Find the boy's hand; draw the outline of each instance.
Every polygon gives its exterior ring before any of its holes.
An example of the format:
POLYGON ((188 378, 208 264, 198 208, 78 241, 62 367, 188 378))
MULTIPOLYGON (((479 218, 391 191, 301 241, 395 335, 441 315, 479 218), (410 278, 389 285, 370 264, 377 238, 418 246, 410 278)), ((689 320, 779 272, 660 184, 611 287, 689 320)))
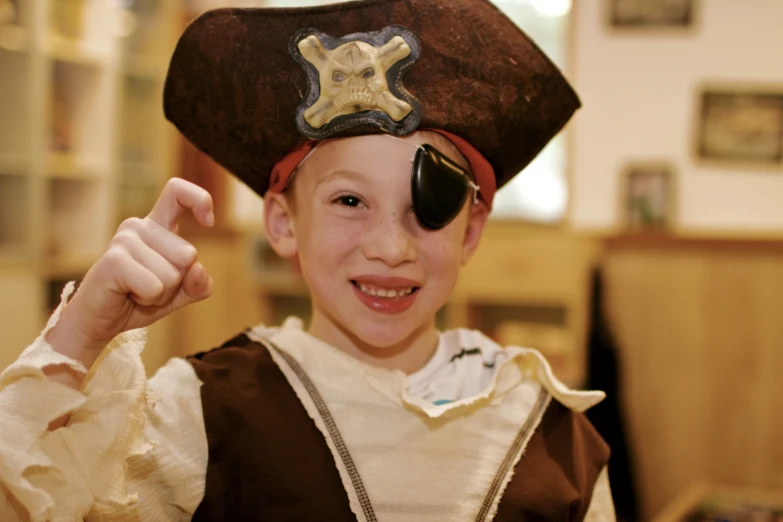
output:
POLYGON ((75 295, 65 308, 57 327, 50 333, 49 342, 60 352, 83 361, 89 367, 108 342, 123 331, 148 326, 184 306, 205 299, 211 295, 213 282, 203 266, 196 261, 197 251, 192 245, 176 234, 178 221, 184 211, 190 210, 201 225, 210 226, 214 224, 213 202, 209 192, 182 179, 174 178, 167 183, 153 209, 145 219, 131 218, 123 222, 104 253, 89 270, 75 295))

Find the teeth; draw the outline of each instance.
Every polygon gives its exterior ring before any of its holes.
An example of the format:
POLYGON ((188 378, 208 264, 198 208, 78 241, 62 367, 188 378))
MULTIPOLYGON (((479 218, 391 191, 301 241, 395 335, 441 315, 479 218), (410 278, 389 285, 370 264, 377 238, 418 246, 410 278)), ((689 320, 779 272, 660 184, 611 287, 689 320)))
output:
POLYGON ((413 288, 401 289, 385 289, 376 287, 372 287, 359 283, 360 290, 366 294, 384 298, 393 298, 406 296, 412 293, 413 288))

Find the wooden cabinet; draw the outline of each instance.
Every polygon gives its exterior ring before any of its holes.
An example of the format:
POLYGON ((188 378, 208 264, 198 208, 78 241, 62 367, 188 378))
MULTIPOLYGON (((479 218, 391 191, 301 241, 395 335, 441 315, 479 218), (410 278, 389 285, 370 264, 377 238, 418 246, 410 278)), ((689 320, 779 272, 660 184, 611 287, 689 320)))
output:
POLYGON ((627 420, 645 519, 659 512, 694 482, 702 482, 783 490, 783 379, 779 378, 783 362, 783 241, 709 240, 641 237, 615 239, 608 243, 605 264, 607 309, 620 351, 622 374, 622 402, 627 420))
POLYGON ((718 486, 706 483, 695 483, 687 488, 670 503, 663 512, 654 518, 654 522, 697 522, 717 520, 734 520, 740 522, 761 521, 778 522, 783 516, 783 490, 767 490, 759 488, 718 486))

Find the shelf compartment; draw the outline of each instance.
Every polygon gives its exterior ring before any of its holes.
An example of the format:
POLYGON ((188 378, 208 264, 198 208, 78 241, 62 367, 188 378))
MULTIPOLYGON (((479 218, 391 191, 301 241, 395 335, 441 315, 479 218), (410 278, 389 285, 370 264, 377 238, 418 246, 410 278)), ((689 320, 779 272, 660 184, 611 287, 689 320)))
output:
POLYGON ((113 57, 115 45, 115 27, 114 20, 117 12, 116 3, 104 0, 57 0, 50 3, 49 35, 47 44, 50 56, 62 61, 82 64, 109 63, 113 57))
POLYGON ((109 71, 58 62, 53 63, 53 80, 51 88, 50 147, 54 153, 71 154, 76 163, 94 165, 109 164, 111 160, 112 132, 112 79, 109 71))
POLYGON ((49 153, 47 168, 47 176, 54 179, 79 179, 88 180, 95 179, 105 176, 110 169, 110 165, 95 158, 81 157, 73 154, 65 153, 53 153, 49 153))
POLYGON ((576 385, 580 377, 578 373, 579 364, 571 332, 568 327, 568 315, 566 307, 531 304, 494 304, 473 302, 468 304, 468 322, 470 327, 481 331, 503 346, 518 346, 537 349, 547 358, 556 376, 570 385, 576 385))
POLYGON ((163 0, 127 0, 124 4, 128 7, 120 12, 120 25, 123 51, 127 54, 132 54, 145 57, 161 56, 160 42, 165 41, 166 27, 164 22, 166 18, 163 12, 165 8, 163 0))
POLYGON ((159 162, 163 156, 162 145, 166 142, 163 133, 166 127, 161 124, 164 117, 160 105, 163 94, 163 83, 159 81, 153 81, 132 76, 123 75, 121 114, 120 154, 122 162, 159 162))
POLYGON ((26 32, 31 29, 34 8, 33 3, 29 0, 3 0, 0 4, 0 33, 7 29, 13 33, 19 30, 26 32))
POLYGON ((157 57, 152 57, 135 54, 126 54, 123 58, 123 72, 127 77, 145 81, 155 81, 160 82, 164 80, 167 72, 167 63, 163 62, 157 57))
POLYGON ((308 327, 311 319, 311 301, 307 294, 299 296, 293 295, 289 295, 269 294, 267 297, 269 301, 269 308, 271 316, 269 324, 274 325, 281 325, 287 317, 294 316, 303 320, 305 330, 308 327))
POLYGON ((9 174, 25 174, 29 166, 29 159, 25 154, 19 153, 8 153, 0 152, 0 173, 9 174))
POLYGON ((0 25, 0 49, 12 52, 26 52, 29 48, 29 39, 28 32, 23 28, 18 25, 11 24, 7 25, 0 25))
POLYGON ((119 181, 122 185, 143 186, 157 185, 162 178, 162 168, 157 164, 150 161, 137 161, 127 160, 120 163, 119 177, 119 181))
POLYGON ((108 243, 111 224, 106 218, 109 214, 109 201, 108 186, 103 180, 51 179, 47 181, 48 213, 48 222, 46 227, 45 252, 51 267, 55 267, 57 272, 62 267, 86 267, 101 254, 108 243))
POLYGON ((151 211, 158 196, 158 188, 156 184, 145 185, 141 184, 120 184, 117 188, 117 224, 130 217, 137 217, 141 218, 147 215, 151 211))
POLYGON ((29 107, 30 78, 29 71, 29 56, 25 54, 7 51, 0 48, 0 70, 4 79, 0 82, 0 133, 0 154, 7 155, 15 155, 28 151, 29 107))
POLYGON ((107 65, 110 60, 110 55, 106 52, 99 49, 92 48, 84 41, 66 38, 56 34, 48 35, 47 46, 47 53, 49 57, 58 62, 87 67, 101 68, 107 65))
POLYGON ((29 199, 29 179, 24 176, 7 174, 0 172, 0 257, 7 258, 22 258, 30 252, 30 231, 29 210, 30 206, 29 199))

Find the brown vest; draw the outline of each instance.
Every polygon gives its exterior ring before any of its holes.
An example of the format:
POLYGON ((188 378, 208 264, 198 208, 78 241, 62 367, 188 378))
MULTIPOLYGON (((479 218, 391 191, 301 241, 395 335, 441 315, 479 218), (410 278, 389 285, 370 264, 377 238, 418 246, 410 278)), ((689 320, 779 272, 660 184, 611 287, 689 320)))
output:
MULTIPOLYGON (((201 394, 209 451, 205 495, 194 516, 193 521, 308 521, 331 522, 355 521, 344 487, 324 437, 311 419, 266 347, 241 334, 217 349, 188 357, 202 383, 201 394)), ((608 462, 609 449, 582 414, 575 413, 553 400, 529 443, 501 499, 495 521, 579 521, 584 518, 598 474, 608 462)))

